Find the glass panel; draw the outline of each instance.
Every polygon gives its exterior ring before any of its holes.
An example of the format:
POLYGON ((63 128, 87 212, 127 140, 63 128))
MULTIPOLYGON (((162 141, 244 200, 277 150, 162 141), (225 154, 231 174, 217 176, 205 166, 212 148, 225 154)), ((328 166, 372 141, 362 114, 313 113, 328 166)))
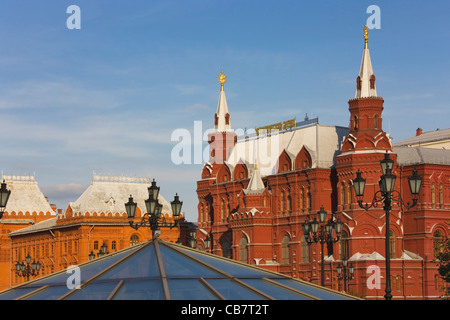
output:
POLYGON ((156 258, 156 253, 153 245, 151 245, 130 257, 120 264, 100 277, 99 276, 98 280, 107 279, 127 279, 143 277, 160 277, 160 273, 156 258))
POLYGON ((191 276, 200 277, 210 277, 220 278, 224 277, 212 270, 184 256, 179 253, 164 246, 160 245, 160 250, 166 273, 167 277, 193 277, 191 276))
MULTIPOLYGON (((130 250, 127 250, 118 254, 109 255, 104 258, 100 260, 94 260, 89 263, 84 264, 80 265, 80 270, 81 284, 111 265, 130 253, 130 250)), ((34 287, 40 287, 45 285, 56 286, 54 285, 66 286, 68 278, 74 274, 72 273, 66 273, 66 271, 61 271, 52 276, 46 277, 36 281, 31 284, 34 287)))
POLYGON ((31 292, 35 290, 39 289, 39 287, 25 287, 27 288, 13 289, 7 292, 0 294, 0 300, 13 300, 31 292))
POLYGON ((106 300, 119 283, 119 281, 112 281, 114 282, 100 283, 93 283, 89 284, 81 290, 78 290, 73 294, 66 299, 69 300, 106 300))
POLYGON ((126 281, 117 293, 113 298, 113 300, 165 300, 165 297, 163 289, 161 280, 157 280, 141 281, 126 281))
POLYGON ((175 280, 169 280, 168 283, 171 299, 176 300, 217 300, 218 298, 210 291, 204 286, 203 286, 199 280, 189 279, 187 280, 177 279, 175 280))
POLYGON ((225 260, 206 255, 188 250, 188 254, 193 256, 225 272, 226 273, 235 277, 258 277, 256 278, 265 277, 273 277, 273 274, 266 272, 255 267, 248 267, 242 264, 235 263, 231 260, 225 260))
POLYGON ((67 287, 68 286, 53 286, 55 287, 50 287, 42 291, 41 291, 35 295, 33 295, 26 299, 27 300, 56 300, 58 299, 70 291, 67 287))
POLYGON ((234 282, 228 279, 206 279, 207 282, 227 300, 264 300, 265 298, 234 282))
POLYGON ((277 286, 268 282, 258 279, 240 279, 243 281, 258 290, 259 290, 273 298, 279 300, 311 300, 306 297, 296 293, 277 286))
POLYGON ((288 286, 305 293, 311 295, 320 299, 335 300, 348 300, 349 298, 333 292, 324 290, 318 287, 313 286, 306 283, 303 283, 288 279, 271 279, 282 284, 288 286))

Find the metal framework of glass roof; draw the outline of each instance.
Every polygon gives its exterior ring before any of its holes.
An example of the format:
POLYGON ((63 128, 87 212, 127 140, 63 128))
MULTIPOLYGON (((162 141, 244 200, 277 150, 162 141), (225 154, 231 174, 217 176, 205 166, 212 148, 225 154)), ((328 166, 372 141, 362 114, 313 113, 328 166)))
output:
POLYGON ((61 271, 0 292, 0 300, 195 300, 257 300, 261 299, 276 300, 353 300, 357 298, 307 282, 302 281, 257 267, 157 239, 155 239, 79 265, 77 273, 61 271), (72 281, 75 275, 79 275, 79 287, 74 289, 72 281))

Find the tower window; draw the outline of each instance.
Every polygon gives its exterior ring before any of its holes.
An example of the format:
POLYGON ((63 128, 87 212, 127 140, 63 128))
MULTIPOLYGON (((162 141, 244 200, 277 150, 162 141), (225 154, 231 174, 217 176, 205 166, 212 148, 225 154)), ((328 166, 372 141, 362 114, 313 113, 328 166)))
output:
POLYGON ((370 78, 370 89, 375 89, 375 77, 373 74, 370 78))

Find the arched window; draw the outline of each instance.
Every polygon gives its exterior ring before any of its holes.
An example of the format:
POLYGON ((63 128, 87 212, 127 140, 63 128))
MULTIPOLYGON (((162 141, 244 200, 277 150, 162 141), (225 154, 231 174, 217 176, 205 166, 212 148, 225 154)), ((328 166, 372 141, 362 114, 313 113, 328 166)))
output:
POLYGON ((342 209, 346 208, 345 207, 345 185, 343 182, 341 185, 341 199, 340 199, 341 201, 342 209))
POLYGON ((302 212, 304 212, 305 207, 304 204, 304 190, 305 189, 301 188, 300 192, 299 203, 300 201, 299 206, 302 212))
POLYGON ((341 233, 339 244, 340 244, 339 251, 340 249, 340 259, 343 260, 348 260, 349 258, 348 236, 347 232, 344 229, 341 233))
POLYGON ((287 199, 287 209, 289 215, 292 211, 292 205, 290 192, 288 191, 287 197, 286 201, 287 199))
POLYGON ((348 209, 351 209, 352 199, 352 187, 351 183, 349 183, 348 188, 348 194, 347 199, 348 205, 348 209))
POLYGON ((133 246, 139 244, 139 237, 136 235, 132 235, 130 238, 130 246, 133 246))
POLYGON ((395 238, 395 234, 391 229, 389 232, 389 239, 390 257, 392 259, 394 259, 396 255, 395 248, 396 239, 395 238))
POLYGON ((97 241, 95 241, 94 244, 94 250, 98 250, 99 246, 99 242, 97 241))
POLYGON ((443 195, 443 186, 441 183, 439 186, 439 208, 442 209, 443 209, 444 196, 443 195))
POLYGON ((282 240, 282 264, 290 264, 290 249, 289 244, 290 240, 289 236, 284 236, 282 240))
POLYGON ((111 249, 115 251, 117 250, 117 242, 116 241, 112 241, 111 245, 111 249))
POLYGON ((247 246, 248 242, 246 238, 244 237, 242 238, 241 238, 239 246, 240 255, 239 260, 240 258, 240 262, 247 263, 248 263, 248 248, 247 246))
POLYGON ((439 257, 439 254, 443 252, 444 244, 444 236, 441 230, 436 230, 433 235, 433 243, 434 257, 437 258, 439 257))
POLYGON ((377 129, 378 129, 378 116, 375 115, 374 120, 374 128, 377 129))
POLYGON ((435 208, 435 186, 433 182, 431 185, 431 208, 435 208))
POLYGON ((223 223, 224 219, 225 211, 226 210, 225 205, 226 207, 225 201, 223 198, 221 201, 221 220, 223 223))
POLYGON ((281 193, 280 206, 281 213, 284 214, 285 212, 285 194, 284 189, 281 193))
POLYGON ((229 242, 226 241, 222 243, 222 256, 226 258, 232 258, 232 254, 231 247, 229 242))
POLYGON ((310 189, 308 186, 307 193, 307 209, 310 213, 311 209, 311 194, 310 189))
POLYGON ((301 248, 302 254, 301 252, 302 258, 302 263, 310 263, 310 247, 306 240, 305 239, 304 235, 302 238, 301 244, 301 248))

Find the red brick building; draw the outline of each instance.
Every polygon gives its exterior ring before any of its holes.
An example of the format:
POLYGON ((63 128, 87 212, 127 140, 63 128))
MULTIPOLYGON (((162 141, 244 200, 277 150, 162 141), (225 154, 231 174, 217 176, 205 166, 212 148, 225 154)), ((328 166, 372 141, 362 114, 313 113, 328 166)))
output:
POLYGON ((321 275, 321 246, 316 243, 308 245, 303 235, 302 225, 308 217, 312 219, 323 205, 330 218, 333 213, 343 221, 344 227, 339 241, 331 245, 326 245, 324 250, 325 286, 342 291, 343 282, 338 279, 336 268, 345 259, 355 267, 354 279, 348 281, 348 291, 370 299, 383 299, 385 284, 385 213, 380 205, 367 211, 358 205, 353 186, 353 181, 359 169, 367 181, 364 202, 370 202, 378 187, 381 171, 380 163, 387 151, 395 162, 393 172, 397 177, 396 189, 406 202, 412 202, 407 180, 415 168, 423 179, 417 205, 409 210, 404 206, 393 204, 390 216, 391 282, 393 299, 435 299, 442 295, 443 283, 438 274, 435 258, 444 239, 448 238, 450 217, 450 150, 444 149, 450 138, 450 132, 424 133, 411 142, 393 144, 391 137, 382 128, 384 99, 378 96, 366 38, 360 70, 357 78, 355 96, 348 101, 350 117, 348 127, 320 125, 316 119, 299 122, 295 119, 256 129, 238 137, 231 127, 231 118, 223 87, 224 77, 219 77, 222 83, 217 111, 214 117, 214 132, 210 134, 210 161, 204 164, 201 179, 197 182, 198 206, 198 224, 197 241, 199 249, 205 249, 205 238, 210 237, 212 241, 209 250, 216 254, 253 264, 305 280, 320 283, 321 275), (374 268, 380 271, 380 286, 369 285, 374 268), (425 147, 413 142, 426 137, 434 142, 425 147))

